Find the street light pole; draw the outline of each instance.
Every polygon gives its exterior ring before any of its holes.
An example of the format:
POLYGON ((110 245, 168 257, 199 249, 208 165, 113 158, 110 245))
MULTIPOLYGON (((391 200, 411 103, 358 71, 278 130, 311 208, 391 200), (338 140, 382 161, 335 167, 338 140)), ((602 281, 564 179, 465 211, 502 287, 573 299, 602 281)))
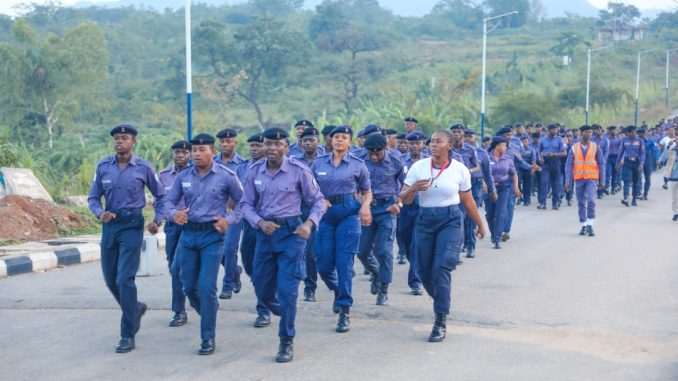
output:
POLYGON ((640 75, 641 61, 641 57, 642 55, 653 51, 657 49, 649 49, 651 50, 647 50, 638 52, 637 67, 636 85, 635 100, 634 124, 634 126, 637 126, 638 114, 638 108, 639 104, 638 101, 639 95, 640 75))
POLYGON ((589 110, 590 90, 590 82, 591 64, 591 60, 592 52, 605 49, 611 47, 612 45, 605 46, 593 49, 590 48, 588 49, 587 68, 586 95, 585 116, 585 125, 588 125, 589 110))
MULTIPOLYGON (((516 11, 496 16, 483 19, 483 33, 482 56, 482 70, 481 93, 481 139, 484 138, 485 118, 485 104, 486 82, 486 58, 487 36, 489 32, 487 30, 487 22, 508 16, 513 15, 519 13, 516 11)), ((490 32, 495 29, 493 28, 490 32)))
POLYGON ((191 0, 185 0, 185 24, 186 46, 186 89, 187 111, 187 140, 192 139, 192 61, 191 31, 191 0))
POLYGON ((674 48, 666 51, 666 69, 665 90, 665 104, 666 112, 670 111, 669 110, 669 80, 670 60, 670 56, 672 52, 678 51, 678 48, 674 48))

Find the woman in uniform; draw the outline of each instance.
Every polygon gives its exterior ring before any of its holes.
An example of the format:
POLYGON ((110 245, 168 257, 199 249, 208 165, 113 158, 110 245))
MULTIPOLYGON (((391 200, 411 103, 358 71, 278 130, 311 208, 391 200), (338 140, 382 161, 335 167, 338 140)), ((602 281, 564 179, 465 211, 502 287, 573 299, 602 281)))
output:
POLYGON ((507 147, 507 141, 504 137, 494 136, 489 148, 489 158, 492 174, 495 184, 495 191, 484 195, 486 217, 491 235, 491 241, 496 249, 500 248, 501 237, 506 215, 507 205, 509 201, 509 193, 512 187, 517 199, 520 197, 520 193, 516 171, 514 163, 510 156, 506 155, 507 147))

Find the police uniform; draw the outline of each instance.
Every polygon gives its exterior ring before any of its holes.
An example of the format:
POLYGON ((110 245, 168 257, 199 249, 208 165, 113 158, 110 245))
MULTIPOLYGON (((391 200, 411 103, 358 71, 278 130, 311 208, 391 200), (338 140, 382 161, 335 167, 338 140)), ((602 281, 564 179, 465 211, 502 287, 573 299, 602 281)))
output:
MULTIPOLYGON (((594 236, 593 227, 593 222, 595 218, 596 194, 596 190, 599 184, 604 183, 605 175, 605 160, 603 152, 597 144, 591 141, 585 146, 580 142, 574 143, 568 153, 565 169, 566 184, 575 183, 578 208, 579 220, 581 227, 580 235, 585 235, 594 236)), ((579 128, 582 132, 593 129, 591 126, 586 125, 579 128)))
MULTIPOLYGON (((171 277, 172 297, 172 310, 175 314, 168 324, 173 327, 184 325, 188 319, 185 310, 185 302, 186 298, 182 289, 180 277, 180 270, 177 261, 175 261, 177 247, 182 230, 180 225, 175 224, 169 215, 166 215, 165 220, 164 230, 166 238, 165 248, 169 271, 171 277)), ((178 168, 174 165, 172 165, 158 173, 158 178, 166 193, 170 191, 179 172, 188 169, 190 165, 183 168, 178 168)), ((177 141, 171 147, 173 151, 178 149, 191 151, 191 144, 186 141, 177 141)), ((179 203, 178 208, 185 209, 185 204, 182 198, 179 203)))
MULTIPOLYGON (((318 227, 314 226, 310 236, 306 243, 305 251, 307 276, 304 280, 304 301, 315 302, 315 292, 317 289, 317 270, 315 248, 315 240, 317 228, 318 227)), ((299 161, 306 165, 309 169, 317 157, 322 156, 319 150, 316 150, 314 158, 306 157, 305 153, 293 157, 299 161)), ((301 135, 300 140, 309 137, 314 137, 319 138, 319 133, 317 129, 309 126, 301 135)), ((302 202, 301 209, 302 214, 301 216, 302 220, 306 220, 310 214, 311 206, 302 202)))
MULTIPOLYGON (((638 198, 642 200, 647 200, 649 191, 651 186, 651 181, 652 173, 654 172, 656 163, 659 160, 660 154, 659 150, 655 141, 652 137, 648 136, 642 139, 645 143, 645 159, 643 169, 643 194, 638 198)), ((638 133, 646 133, 647 130, 641 129, 638 133)))
POLYGON ((372 162, 367 154, 363 159, 370 174, 373 197, 371 208, 373 222, 368 226, 363 226, 360 241, 358 257, 372 275, 371 293, 377 296, 376 305, 388 305, 388 286, 392 282, 393 262, 393 245, 397 226, 396 215, 387 210, 391 205, 400 203, 398 197, 405 175, 403 166, 394 153, 386 151, 387 143, 386 138, 380 134, 369 135, 365 143, 365 149, 369 152, 383 152, 383 159, 377 163, 372 162))
MULTIPOLYGON (((532 171, 524 168, 518 170, 519 183, 521 187, 522 199, 521 201, 524 206, 528 206, 531 204, 531 200, 533 181, 533 175, 532 171)), ((523 143, 523 140, 529 138, 525 137, 520 140, 518 152, 522 159, 529 164, 536 164, 537 158, 537 154, 533 147, 528 142, 526 147, 523 143)))
MULTIPOLYGON (((602 151, 603 157, 605 161, 605 171, 607 171, 607 163, 609 152, 609 139, 603 134, 600 135, 600 137, 596 136, 596 131, 602 131, 602 126, 593 123, 592 128, 594 132, 593 136, 591 137, 591 141, 597 144, 598 148, 602 151)), ((598 189, 597 194, 597 199, 602 199, 602 197, 606 192, 605 187, 603 186, 598 189)), ((603 183, 605 183, 607 172, 606 175, 603 179, 603 183)))
MULTIPOLYGON (((276 361, 283 362, 292 361, 292 342, 295 335, 296 306, 299 282, 306 277, 304 252, 305 240, 293 233, 303 223, 300 215, 302 202, 312 206, 307 220, 317 225, 325 209, 324 199, 311 173, 306 166, 295 159, 283 156, 281 164, 277 171, 273 172, 269 168, 269 159, 262 159, 251 166, 245 187, 245 194, 240 205, 245 217, 250 224, 258 227, 254 263, 254 284, 257 297, 276 315, 280 316, 279 335, 281 344, 276 361), (274 222, 280 227, 270 235, 261 230, 260 225, 262 221, 274 222)), ((285 140, 288 136, 284 130, 277 128, 271 128, 263 132, 264 139, 285 140)))
MULTIPOLYGON (((337 325, 337 331, 342 332, 348 331, 350 308, 353 304, 352 291, 352 278, 354 263, 354 256, 358 253, 361 230, 361 225, 358 216, 361 204, 355 197, 356 192, 369 192, 371 188, 370 177, 364 162, 349 152, 345 154, 338 166, 333 165, 334 152, 316 159, 311 168, 323 194, 331 205, 320 222, 317 232, 315 245, 317 260, 318 272, 330 290, 335 291, 335 304, 334 311, 341 314, 337 325)), ((338 133, 352 135, 352 129, 348 126, 339 126, 332 131, 332 136, 338 133)))
MULTIPOLYGON (((179 211, 179 202, 183 198, 188 209, 188 222, 184 225, 177 251, 183 288, 190 303, 201 316, 201 343, 199 354, 212 354, 215 348, 214 339, 218 306, 217 291, 217 281, 219 266, 223 258, 224 233, 218 232, 214 225, 218 217, 224 218, 230 227, 238 224, 241 219, 240 211, 237 207, 227 214, 226 207, 231 198, 236 204, 242 198, 242 189, 235 172, 216 162, 212 162, 206 174, 201 176, 197 167, 194 166, 178 175, 167 197, 169 212, 173 219, 179 211)), ((192 146, 201 145, 213 146, 214 138, 207 134, 198 134, 191 141, 192 146)))
MULTIPOLYGON (((463 142, 463 135, 465 128, 462 124, 455 124, 450 127, 450 131, 460 130, 462 135, 462 142, 458 148, 454 143, 452 146, 452 152, 459 154, 462 158, 462 163, 471 171, 476 172, 480 172, 480 166, 475 148, 467 143, 463 142)), ((474 231, 475 225, 469 215, 465 211, 463 207, 461 207, 462 211, 464 214, 464 247, 468 254, 469 247, 475 249, 475 236, 474 231)), ((475 257, 472 250, 470 257, 475 257)))
MULTIPOLYGON (((516 168, 527 170, 532 170, 532 166, 525 161, 521 156, 519 152, 520 147, 512 144, 511 143, 509 134, 512 134, 512 129, 510 126, 506 126, 499 130, 497 134, 499 136, 503 136, 507 141, 507 149, 506 153, 513 161, 516 168)), ((515 206, 516 204, 516 196, 514 192, 509 192, 507 206, 506 214, 502 236, 502 240, 505 241, 511 238, 509 234, 511 230, 515 206)))
MULTIPOLYGON (((471 174, 472 193, 477 206, 479 207, 484 204, 483 195, 483 181, 487 186, 487 190, 491 195, 495 190, 495 186, 488 154, 487 151, 479 147, 472 145, 474 147, 481 169, 481 170, 471 174)), ((475 234, 469 234, 470 239, 465 238, 465 249, 469 258, 473 258, 476 245, 476 238, 475 234)), ((476 225, 471 218, 465 229, 475 233, 476 225)), ((475 131, 471 129, 466 129, 464 133, 466 135, 475 135, 475 131)))
MULTIPOLYGON (((542 178, 538 200, 539 204, 538 209, 546 209, 546 201, 549 189, 550 187, 552 194, 552 208, 557 210, 561 192, 561 163, 558 157, 554 155, 567 151, 565 145, 561 137, 556 135, 552 137, 549 134, 541 138, 539 144, 539 157, 542 164, 542 178)), ((558 128, 555 124, 548 125, 548 130, 551 131, 558 128)))
MULTIPOLYGON (((132 351, 135 347, 134 338, 140 327, 140 321, 147 308, 146 304, 138 302, 135 277, 138 270, 144 233, 144 218, 141 211, 146 204, 144 188, 148 188, 154 197, 155 222, 159 224, 164 216, 164 189, 157 180, 152 164, 133 154, 125 167, 121 170, 115 154, 102 160, 97 165, 94 179, 89 192, 88 199, 89 209, 97 218, 101 218, 104 211, 114 213, 116 217, 103 225, 101 244, 101 264, 106 285, 117 301, 122 311, 120 331, 121 339, 116 351, 120 353, 132 351), (102 195, 105 200, 105 211, 101 201, 102 195)), ((122 134, 137 136, 137 130, 132 126, 123 124, 111 129, 110 135, 122 134)))
MULTIPOLYGON (((304 154, 303 146, 301 145, 303 137, 299 136, 298 141, 290 145, 287 156, 290 157, 297 157, 304 154)), ((313 124, 307 120, 300 120, 294 125, 295 129, 297 128, 304 127, 304 131, 309 128, 315 128, 313 124)), ((319 144, 317 149, 319 155, 323 155, 325 153, 325 149, 319 144)))
MULTIPOLYGON (((242 286, 241 279, 242 268, 238 264, 238 253, 240 237, 243 227, 242 220, 227 229, 225 233, 222 264, 224 268, 224 275, 222 283, 222 291, 218 298, 225 299, 231 299, 233 293, 239 293, 242 286)), ((224 166, 234 172, 237 172, 238 167, 247 160, 234 151, 232 158, 226 163, 221 153, 214 157, 214 161, 224 166)), ((217 133, 216 137, 220 139, 237 137, 237 131, 231 128, 226 128, 217 133)))
POLYGON ((496 136, 491 139, 490 151, 488 155, 494 183, 494 187, 497 196, 496 200, 492 200, 492 193, 486 193, 484 202, 486 218, 491 235, 491 241, 494 245, 494 249, 499 249, 506 217, 507 207, 509 202, 509 195, 513 190, 513 176, 517 174, 514 162, 508 154, 504 154, 497 159, 492 150, 499 144, 504 143, 508 145, 508 140, 503 137, 496 136))
MULTIPOLYGON (((629 192, 632 187, 632 205, 635 206, 637 205, 636 201, 641 192, 641 168, 644 164, 646 155, 645 152, 645 144, 643 140, 636 136, 632 138, 627 136, 622 141, 617 160, 617 167, 622 166, 623 188, 623 198, 622 203, 628 207, 628 200, 629 192)), ((629 126, 624 130, 627 134, 635 132, 636 126, 629 126)))
POLYGON ((607 136, 609 144, 606 172, 606 187, 612 195, 616 193, 620 186, 621 172, 617 168, 618 156, 622 141, 622 137, 617 134, 612 135, 612 131, 616 130, 616 126, 607 126, 608 133, 607 136))
MULTIPOLYGON (((243 221, 242 238, 240 248, 241 259, 245 273, 253 280, 253 266, 256 243, 257 228, 250 225, 247 221, 243 221)), ((270 310, 257 298, 256 308, 257 316, 254 322, 254 327, 259 328, 265 327, 270 325, 270 310)), ((236 172, 242 184, 246 184, 247 175, 249 174, 251 166, 258 161, 251 159, 243 162, 239 165, 236 172)), ((247 143, 263 143, 264 139, 262 133, 256 133, 248 138, 247 143)))

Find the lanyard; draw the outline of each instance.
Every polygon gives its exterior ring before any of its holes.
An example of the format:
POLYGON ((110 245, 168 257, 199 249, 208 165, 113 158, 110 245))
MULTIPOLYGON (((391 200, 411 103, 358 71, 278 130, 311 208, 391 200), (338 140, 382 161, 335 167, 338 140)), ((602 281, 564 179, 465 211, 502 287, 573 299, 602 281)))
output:
POLYGON ((441 176, 449 164, 449 156, 446 160, 445 164, 441 167, 439 172, 434 178, 433 175, 433 169, 434 171, 433 162, 433 158, 431 158, 431 183, 441 176))

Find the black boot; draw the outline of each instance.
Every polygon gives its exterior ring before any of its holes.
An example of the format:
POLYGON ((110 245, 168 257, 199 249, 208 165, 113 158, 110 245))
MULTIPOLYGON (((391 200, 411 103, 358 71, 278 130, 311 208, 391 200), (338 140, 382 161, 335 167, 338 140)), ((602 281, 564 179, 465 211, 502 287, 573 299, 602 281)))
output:
POLYGON ((215 341, 214 339, 210 339, 208 340, 202 340, 198 353, 200 355, 209 355, 215 352, 215 341))
POLYGON ((446 336, 446 314, 436 314, 436 316, 432 331, 429 337, 428 342, 440 342, 444 340, 446 336))
POLYGON ((340 308, 337 304, 337 301, 339 294, 337 290, 334 291, 333 311, 336 314, 340 313, 340 308))
POLYGON ((590 237, 594 237, 595 235, 595 234, 591 225, 588 225, 587 228, 588 236, 590 237))
POLYGON ((384 306, 388 305, 388 290, 389 284, 385 283, 380 283, 380 287, 379 292, 377 296, 376 305, 380 305, 384 306))
POLYGON ((185 311, 181 311, 183 312, 177 312, 170 321, 169 324, 170 327, 176 327, 183 326, 187 321, 187 315, 185 311))
POLYGON ((582 226, 580 231, 579 234, 581 236, 583 236, 587 234, 588 233, 588 229, 587 226, 582 226))
POLYGON ((632 199, 631 205, 633 206, 637 206, 637 199, 638 198, 634 197, 632 199))
POLYGON ((126 337, 122 337, 117 347, 116 348, 116 353, 127 353, 135 349, 135 343, 134 338, 126 337))
POLYGON ((341 333, 348 332, 349 330, 350 321, 349 316, 350 308, 348 307, 340 307, 340 310, 338 322, 336 327, 336 331, 341 333))
POLYGON ((376 295, 379 291, 379 282, 378 277, 379 279, 378 273, 374 272, 372 272, 370 277, 371 285, 370 291, 372 295, 376 295))
POLYGON ((283 363, 292 361, 293 357, 293 339, 281 339, 278 352, 276 356, 276 362, 283 363))

